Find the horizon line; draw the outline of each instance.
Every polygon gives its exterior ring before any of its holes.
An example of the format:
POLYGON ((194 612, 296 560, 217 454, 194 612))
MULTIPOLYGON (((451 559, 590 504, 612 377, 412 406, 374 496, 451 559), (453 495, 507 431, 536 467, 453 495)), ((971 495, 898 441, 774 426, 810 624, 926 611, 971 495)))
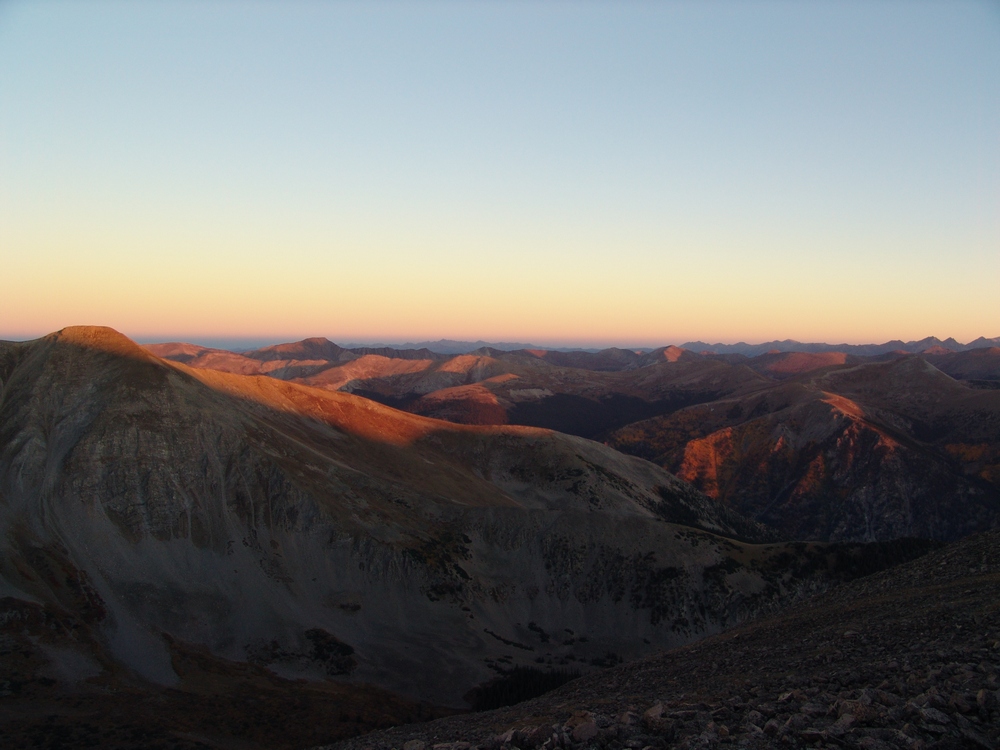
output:
MULTIPOLYGON (((322 338, 344 348, 428 348, 428 344, 479 345, 483 347, 514 346, 522 348, 586 350, 591 349, 600 350, 614 348, 629 350, 643 349, 652 350, 672 346, 683 348, 690 344, 709 346, 745 346, 756 347, 768 344, 791 344, 858 347, 871 346, 883 346, 894 343, 910 344, 931 340, 942 342, 952 341, 963 347, 979 339, 994 340, 999 338, 980 335, 964 343, 951 336, 945 338, 929 335, 922 338, 906 340, 898 337, 881 342, 869 341, 854 343, 846 341, 831 342, 820 340, 805 341, 788 337, 782 339, 773 338, 757 342, 744 340, 713 341, 702 338, 690 338, 680 343, 628 343, 564 339, 536 342, 520 340, 516 337, 495 340, 442 337, 438 338, 368 337, 313 335, 309 336, 289 335, 264 336, 244 335, 183 335, 169 336, 142 334, 121 333, 141 345, 180 343, 230 351, 244 351, 283 344, 294 343, 314 338, 322 338)), ((0 341, 24 342, 39 339, 56 331, 39 334, 0 332, 0 341)))

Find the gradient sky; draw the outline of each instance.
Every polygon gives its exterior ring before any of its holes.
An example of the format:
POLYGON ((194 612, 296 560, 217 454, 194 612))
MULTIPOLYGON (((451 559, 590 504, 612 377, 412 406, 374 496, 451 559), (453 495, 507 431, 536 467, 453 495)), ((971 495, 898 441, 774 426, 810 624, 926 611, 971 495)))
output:
POLYGON ((71 324, 105 324, 142 339, 295 338, 318 334, 342 341, 447 338, 632 345, 787 338, 844 342, 1000 335, 1000 3, 992 2, 277 2, 38 2, 0 2, 0 338, 30 338, 71 324))

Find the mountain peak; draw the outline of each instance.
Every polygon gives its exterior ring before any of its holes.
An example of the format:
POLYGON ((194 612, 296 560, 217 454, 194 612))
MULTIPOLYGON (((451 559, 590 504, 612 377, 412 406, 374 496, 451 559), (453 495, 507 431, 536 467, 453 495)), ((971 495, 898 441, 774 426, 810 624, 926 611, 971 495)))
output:
POLYGON ((244 353, 246 357, 263 361, 287 359, 323 359, 336 360, 345 351, 343 348, 323 337, 312 337, 297 342, 272 345, 244 353))
POLYGON ((658 359, 671 363, 676 362, 687 354, 688 350, 674 345, 670 345, 650 353, 658 359))
POLYGON ((53 341, 108 353, 145 359, 150 356, 145 350, 125 335, 110 327, 104 326, 85 326, 72 326, 64 328, 49 337, 53 341))

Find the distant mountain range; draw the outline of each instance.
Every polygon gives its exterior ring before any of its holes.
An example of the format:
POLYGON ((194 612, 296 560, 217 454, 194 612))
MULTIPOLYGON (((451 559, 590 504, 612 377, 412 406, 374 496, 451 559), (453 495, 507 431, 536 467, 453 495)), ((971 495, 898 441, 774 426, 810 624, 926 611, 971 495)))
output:
MULTIPOLYGON (((689 341, 676 347, 699 353, 736 354, 751 357, 773 352, 841 352, 862 356, 875 356, 894 352, 922 353, 931 348, 956 352, 980 348, 1000 346, 1000 337, 988 338, 982 336, 964 345, 951 337, 944 340, 932 337, 906 342, 895 340, 879 344, 830 344, 822 342, 801 342, 790 339, 769 341, 757 344, 742 342, 730 344, 689 341)), ((492 342, 483 340, 471 341, 440 339, 401 343, 373 342, 346 342, 340 345, 343 349, 360 350, 425 350, 437 354, 453 356, 488 349, 499 351, 542 350, 550 352, 571 353, 581 352, 595 354, 611 350, 638 353, 649 353, 663 347, 645 346, 623 346, 606 348, 579 346, 551 346, 519 342, 492 342)), ((267 348, 275 339, 251 338, 218 338, 208 339, 194 338, 187 341, 201 347, 242 353, 267 348)), ((154 344, 160 341, 149 337, 136 337, 136 341, 143 345, 154 344)))
POLYGON ((378 349, 417 350, 426 349, 439 354, 447 354, 451 355, 464 354, 483 348, 489 348, 504 351, 514 351, 524 349, 546 349, 550 351, 572 352, 577 351, 598 352, 601 348, 559 347, 552 348, 539 346, 529 343, 501 342, 490 342, 479 340, 474 342, 444 339, 433 341, 409 342, 400 344, 355 342, 344 344, 344 348, 353 349, 378 349))
MULTIPOLYGON (((934 337, 927 337, 918 341, 906 342, 895 340, 879 344, 851 344, 805 343, 790 339, 770 341, 758 344, 739 342, 734 344, 710 343, 699 341, 686 342, 678 347, 700 353, 705 352, 720 354, 739 354, 750 357, 773 352, 841 352, 862 356, 873 356, 894 352, 921 353, 931 349, 939 348, 955 352, 979 348, 1000 346, 1000 337, 988 338, 982 336, 964 345, 951 337, 944 340, 934 337)), ((441 354, 464 354, 485 348, 507 351, 531 349, 542 349, 553 352, 581 352, 598 353, 604 349, 592 347, 549 347, 526 343, 476 341, 472 342, 446 339, 433 341, 409 342, 401 344, 373 343, 346 343, 343 348, 415 350, 424 349, 441 354)), ((646 353, 654 351, 658 347, 619 347, 646 353)))
POLYGON ((523 349, 509 352, 487 346, 461 355, 440 354, 429 349, 345 348, 320 337, 236 354, 179 343, 146 346, 154 355, 195 368, 269 377, 329 391, 350 392, 404 411, 457 423, 488 425, 516 424, 551 429, 607 443, 618 450, 645 458, 676 474, 713 498, 779 530, 786 538, 863 541, 911 536, 953 539, 1000 523, 1000 347, 952 351, 936 338, 908 344, 919 353, 906 353, 902 341, 881 345, 889 352, 866 355, 836 351, 771 351, 753 357, 738 353, 697 353, 689 348, 665 347, 649 352, 612 348, 595 353, 523 349))
POLYGON ((874 356, 896 352, 915 354, 939 349, 957 352, 974 349, 1000 346, 1000 337, 989 338, 980 337, 966 344, 961 343, 950 337, 942 341, 936 337, 929 337, 916 341, 904 342, 898 339, 880 344, 846 344, 804 343, 789 339, 758 344, 749 344, 742 342, 734 344, 710 344, 703 342, 687 342, 680 347, 698 352, 710 352, 718 354, 739 354, 750 357, 772 352, 840 352, 862 356, 874 356))

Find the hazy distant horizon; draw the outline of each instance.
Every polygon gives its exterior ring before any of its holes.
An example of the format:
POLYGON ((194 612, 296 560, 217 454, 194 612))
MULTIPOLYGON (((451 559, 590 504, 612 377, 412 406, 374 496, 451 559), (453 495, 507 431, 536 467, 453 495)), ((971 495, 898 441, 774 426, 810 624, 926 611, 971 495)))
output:
MULTIPOLYGON (((120 331, 139 344, 183 343, 235 352, 247 351, 277 344, 291 343, 310 338, 324 338, 344 348, 383 347, 400 348, 429 348, 434 351, 434 344, 470 344, 508 349, 519 348, 534 348, 594 351, 610 348, 637 350, 652 350, 668 346, 682 346, 698 342, 711 346, 730 346, 743 345, 755 347, 773 343, 793 342, 803 345, 852 346, 881 346, 898 341, 905 344, 936 338, 943 342, 954 338, 963 347, 980 338, 1000 339, 983 334, 966 340, 932 334, 914 339, 893 338, 882 341, 853 341, 841 339, 826 341, 802 341, 788 337, 775 337, 758 340, 711 340, 701 337, 676 338, 670 341, 640 343, 616 341, 536 341, 517 339, 507 341, 442 337, 431 339, 362 339, 319 334, 270 337, 254 336, 237 337, 214 336, 151 336, 120 331)), ((36 339, 55 331, 48 331, 41 334, 0 334, 0 340, 13 341, 26 341, 36 339)))
MULTIPOLYGON (((456 339, 443 337, 434 339, 415 340, 355 340, 321 336, 344 348, 381 347, 404 348, 432 348, 437 343, 474 344, 504 347, 517 345, 521 347, 578 350, 600 350, 610 348, 654 350, 666 346, 681 346, 699 341, 706 344, 730 346, 742 344, 758 346, 774 342, 793 341, 787 337, 766 339, 759 341, 711 341, 695 337, 655 343, 603 342, 541 341, 490 341, 483 339, 456 339)), ((299 341, 312 336, 303 336, 278 340, 255 338, 206 338, 198 340, 176 339, 156 340, 139 337, 134 340, 142 344, 165 343, 176 341, 232 351, 244 351, 272 345, 299 341), (228 344, 235 348, 221 344, 228 344)), ((879 346, 895 341, 907 343, 935 336, 907 340, 896 338, 885 341, 799 341, 802 345, 816 344, 858 346, 879 346)), ((956 340, 963 346, 981 337, 977 336, 967 341, 956 340)), ((944 341, 951 337, 936 337, 944 341)), ((981 338, 1000 338, 985 336, 981 338)))

